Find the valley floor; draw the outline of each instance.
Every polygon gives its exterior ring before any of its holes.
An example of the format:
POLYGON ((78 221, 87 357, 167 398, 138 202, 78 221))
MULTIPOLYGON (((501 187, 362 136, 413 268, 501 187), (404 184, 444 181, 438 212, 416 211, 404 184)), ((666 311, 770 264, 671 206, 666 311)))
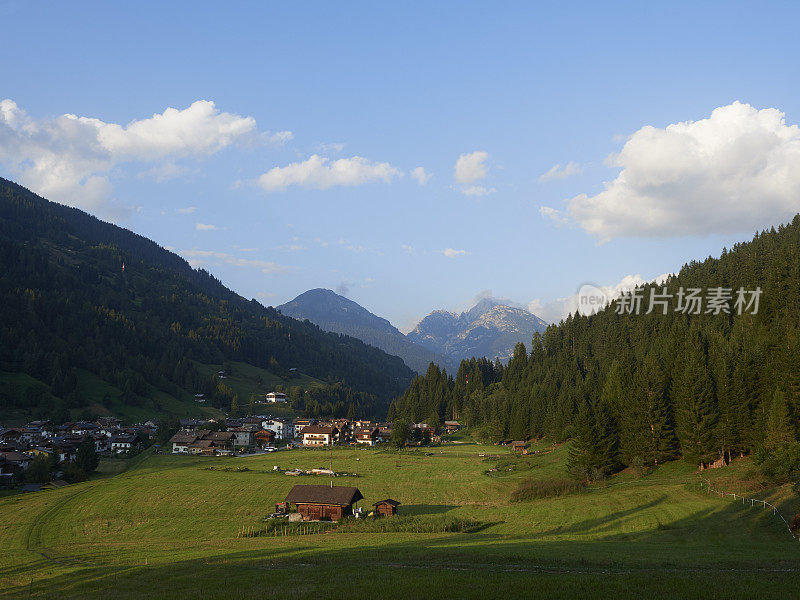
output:
MULTIPOLYGON (((537 446, 543 453, 525 457, 512 456, 507 449, 467 442, 399 453, 380 449, 336 449, 333 454, 334 469, 361 475, 336 478, 335 485, 356 485, 365 496, 364 507, 389 496, 403 502, 399 510, 429 531, 448 520, 465 519, 481 522, 472 533, 347 533, 339 531, 307 535, 239 537, 242 530, 264 532, 263 518, 295 483, 328 483, 328 478, 288 477, 272 469, 326 467, 331 459, 329 451, 303 450, 246 458, 139 457, 125 472, 52 491, 0 497, 0 598, 255 598, 454 598, 494 596, 704 598, 791 597, 800 589, 800 545, 771 511, 711 495, 701 489, 699 475, 685 463, 671 463, 640 479, 625 473, 604 484, 571 495, 514 503, 509 498, 521 481, 564 478, 565 447, 537 446)), ((789 489, 761 490, 746 459, 727 468, 705 473, 718 487, 771 499, 788 517, 800 509, 789 489)))

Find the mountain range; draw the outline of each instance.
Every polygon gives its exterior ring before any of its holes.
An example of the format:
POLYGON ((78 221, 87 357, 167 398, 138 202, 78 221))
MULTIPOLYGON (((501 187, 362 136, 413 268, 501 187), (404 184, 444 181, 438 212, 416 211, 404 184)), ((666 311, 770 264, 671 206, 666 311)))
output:
POLYGON ((492 298, 484 298, 469 310, 459 314, 440 310, 433 312, 422 320, 407 336, 411 341, 443 355, 448 362, 457 364, 463 359, 474 357, 484 357, 505 362, 513 355, 515 345, 520 342, 529 344, 535 332, 543 333, 548 325, 545 321, 526 310, 492 298))
POLYGON ((469 310, 459 314, 438 310, 428 315, 408 335, 404 335, 387 320, 372 313, 352 300, 326 289, 314 289, 303 293, 290 302, 277 307, 281 313, 299 319, 306 319, 326 330, 352 336, 402 358, 409 367, 422 374, 432 361, 454 373, 461 360, 475 356, 506 361, 513 353, 514 346, 519 342, 529 343, 535 333, 545 331, 547 323, 529 312, 506 301, 485 297, 469 310))
POLYGON ((401 358, 411 369, 423 373, 431 362, 445 365, 444 356, 426 347, 416 344, 405 336, 387 320, 372 313, 355 302, 328 289, 317 288, 304 292, 291 301, 276 307, 282 314, 301 320, 306 319, 327 331, 349 335, 401 358))

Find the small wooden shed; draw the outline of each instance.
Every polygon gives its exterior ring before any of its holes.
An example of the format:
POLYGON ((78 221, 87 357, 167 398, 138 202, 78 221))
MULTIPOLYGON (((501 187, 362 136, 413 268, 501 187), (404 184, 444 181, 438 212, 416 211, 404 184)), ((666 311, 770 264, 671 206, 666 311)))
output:
POLYGON ((391 499, 386 499, 380 501, 373 504, 374 509, 376 514, 380 516, 394 516, 397 512, 397 508, 401 503, 395 500, 391 499))
POLYGON ((317 485, 294 485, 285 499, 287 503, 296 504, 297 512, 301 514, 304 521, 337 521, 346 516, 352 515, 352 505, 359 500, 363 499, 361 492, 354 487, 317 485))

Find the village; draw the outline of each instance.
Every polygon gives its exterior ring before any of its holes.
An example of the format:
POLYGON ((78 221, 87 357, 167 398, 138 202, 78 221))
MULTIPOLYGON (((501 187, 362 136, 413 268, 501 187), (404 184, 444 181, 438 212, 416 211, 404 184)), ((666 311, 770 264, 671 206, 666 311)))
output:
MULTIPOLYGON (((154 420, 128 425, 113 417, 99 417, 92 421, 66 422, 58 425, 46 420, 36 420, 19 427, 0 428, 0 489, 20 487, 25 493, 67 485, 69 478, 64 476, 68 466, 75 465, 82 447, 90 447, 97 457, 131 457, 152 446, 155 453, 192 456, 233 457, 281 451, 320 448, 344 445, 371 447, 389 443, 392 439, 392 423, 358 419, 332 419, 328 420, 300 417, 292 419, 265 415, 251 415, 247 417, 215 419, 179 419, 170 431, 166 422, 154 420), (37 458, 55 466, 50 477, 34 476, 29 470, 37 458)), ((403 445, 424 445, 440 443, 442 434, 460 430, 460 423, 448 420, 439 430, 426 423, 411 424, 409 437, 403 440, 403 445)), ((279 404, 287 400, 282 392, 271 392, 266 395, 267 402, 279 404)), ((287 472, 292 476, 303 473, 287 472)))

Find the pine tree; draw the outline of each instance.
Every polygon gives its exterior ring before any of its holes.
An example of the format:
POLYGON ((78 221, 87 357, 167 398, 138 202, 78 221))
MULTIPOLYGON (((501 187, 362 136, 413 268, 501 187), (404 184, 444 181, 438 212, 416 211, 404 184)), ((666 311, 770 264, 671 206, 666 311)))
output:
POLYGON ((678 433, 682 454, 688 460, 698 463, 705 463, 716 458, 718 454, 715 450, 715 439, 716 415, 712 383, 702 351, 695 341, 695 346, 690 348, 682 371, 677 378, 675 386, 675 398, 678 433))

